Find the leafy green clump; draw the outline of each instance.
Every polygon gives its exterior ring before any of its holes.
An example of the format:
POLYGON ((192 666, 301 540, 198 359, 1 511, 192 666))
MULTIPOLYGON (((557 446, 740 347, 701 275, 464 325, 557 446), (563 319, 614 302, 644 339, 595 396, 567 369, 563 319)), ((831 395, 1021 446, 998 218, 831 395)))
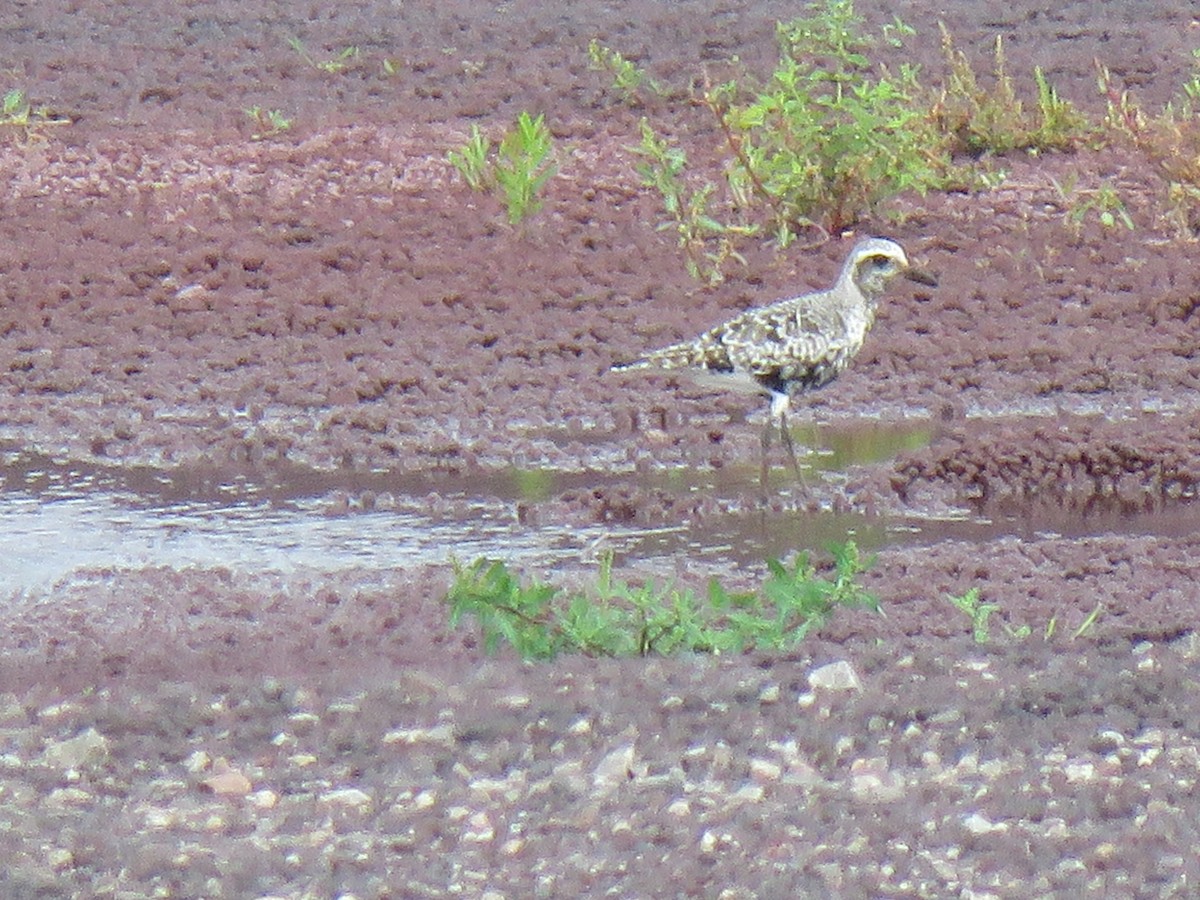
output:
POLYGON ((496 188, 505 202, 508 220, 514 225, 540 210, 543 204, 539 196, 546 184, 557 172, 554 154, 553 138, 543 116, 532 117, 528 112, 521 112, 513 126, 502 138, 495 154, 491 143, 477 126, 472 126, 471 135, 463 145, 447 154, 447 159, 472 190, 483 191, 496 188))
POLYGON ((502 562, 480 559, 466 566, 454 563, 454 582, 445 597, 452 628, 467 614, 477 620, 487 653, 507 643, 524 659, 551 659, 561 653, 622 657, 698 652, 715 653, 789 649, 826 621, 840 607, 879 609, 878 601, 858 584, 857 577, 867 569, 852 541, 834 550, 834 570, 830 578, 819 575, 805 554, 798 554, 791 568, 776 560, 767 561, 768 575, 757 591, 729 592, 716 578, 709 581, 707 597, 674 585, 660 585, 651 580, 636 585, 613 577, 611 555, 602 560, 595 585, 589 590, 571 593, 536 579, 525 582, 502 562))
MULTIPOLYGON (((739 203, 765 202, 771 211, 771 227, 785 246, 797 230, 816 223, 834 232, 851 225, 880 202, 906 190, 923 191, 940 183, 948 166, 945 144, 920 102, 916 68, 904 64, 896 74, 871 62, 868 52, 874 44, 849 0, 829 0, 812 6, 812 15, 777 25, 779 60, 768 84, 749 95, 736 80, 706 89, 704 100, 723 128, 733 159, 727 173, 732 192, 739 203)), ((886 32, 893 43, 912 31, 898 21, 886 32)))

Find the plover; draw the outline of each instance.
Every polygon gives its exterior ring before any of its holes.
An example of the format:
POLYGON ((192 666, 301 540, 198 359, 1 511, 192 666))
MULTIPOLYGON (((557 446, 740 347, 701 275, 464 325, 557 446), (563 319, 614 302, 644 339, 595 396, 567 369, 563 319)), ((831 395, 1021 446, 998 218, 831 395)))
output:
POLYGON ((770 416, 763 434, 762 483, 766 486, 767 454, 773 429, 777 426, 798 476, 800 471, 787 421, 791 397, 824 386, 840 374, 859 351, 874 320, 878 302, 891 278, 901 274, 926 285, 936 284, 929 275, 912 267, 901 245, 883 238, 869 238, 855 244, 832 288, 802 295, 748 310, 692 340, 661 348, 636 361, 612 367, 618 372, 680 370, 699 383, 764 395, 770 398, 770 416))

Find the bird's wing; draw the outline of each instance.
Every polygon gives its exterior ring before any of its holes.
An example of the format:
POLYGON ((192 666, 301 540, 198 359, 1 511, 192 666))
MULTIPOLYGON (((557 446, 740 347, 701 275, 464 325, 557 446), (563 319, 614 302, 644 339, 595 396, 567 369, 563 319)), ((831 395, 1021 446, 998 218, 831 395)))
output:
POLYGON ((842 349, 841 329, 835 327, 823 306, 811 304, 782 303, 772 307, 750 311, 713 331, 722 331, 721 340, 732 366, 755 375, 772 375, 784 370, 802 369, 816 365, 842 349))

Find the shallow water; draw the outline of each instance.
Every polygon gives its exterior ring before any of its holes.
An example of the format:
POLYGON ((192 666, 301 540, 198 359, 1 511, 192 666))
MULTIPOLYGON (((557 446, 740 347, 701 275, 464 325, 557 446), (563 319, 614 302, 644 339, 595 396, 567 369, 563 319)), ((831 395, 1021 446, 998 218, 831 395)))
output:
MULTIPOLYGON (((119 568, 223 567, 258 572, 385 570, 487 556, 534 566, 593 560, 602 552, 669 569, 690 562, 717 570, 854 539, 865 549, 951 540, 982 542, 1008 536, 1081 535, 1117 532, 1186 534, 1192 528, 1187 507, 1132 516, 1113 511, 1085 515, 1053 508, 1017 509, 989 516, 963 512, 947 518, 870 516, 835 512, 746 511, 668 527, 638 528, 615 525, 530 525, 518 522, 517 503, 546 499, 571 488, 594 487, 615 481, 601 474, 518 470, 471 476, 320 473, 288 466, 252 473, 170 473, 144 468, 93 468, 10 451, 0 462, 0 598, 46 589, 73 574, 119 568)), ((929 440, 928 427, 872 425, 796 436, 822 449, 806 458, 807 478, 834 477, 846 466, 877 461, 929 440)), ((732 471, 655 471, 639 478, 643 485, 682 494, 700 492, 720 496, 744 487, 755 465, 732 471)))

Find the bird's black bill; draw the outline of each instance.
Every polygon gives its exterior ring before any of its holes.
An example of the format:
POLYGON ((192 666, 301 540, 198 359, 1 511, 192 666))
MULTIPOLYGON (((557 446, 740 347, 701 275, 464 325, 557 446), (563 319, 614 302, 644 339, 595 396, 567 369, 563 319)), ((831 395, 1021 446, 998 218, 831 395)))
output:
POLYGON ((935 276, 928 272, 921 269, 911 267, 904 270, 903 274, 905 278, 911 281, 928 286, 933 287, 937 286, 938 282, 935 276))

